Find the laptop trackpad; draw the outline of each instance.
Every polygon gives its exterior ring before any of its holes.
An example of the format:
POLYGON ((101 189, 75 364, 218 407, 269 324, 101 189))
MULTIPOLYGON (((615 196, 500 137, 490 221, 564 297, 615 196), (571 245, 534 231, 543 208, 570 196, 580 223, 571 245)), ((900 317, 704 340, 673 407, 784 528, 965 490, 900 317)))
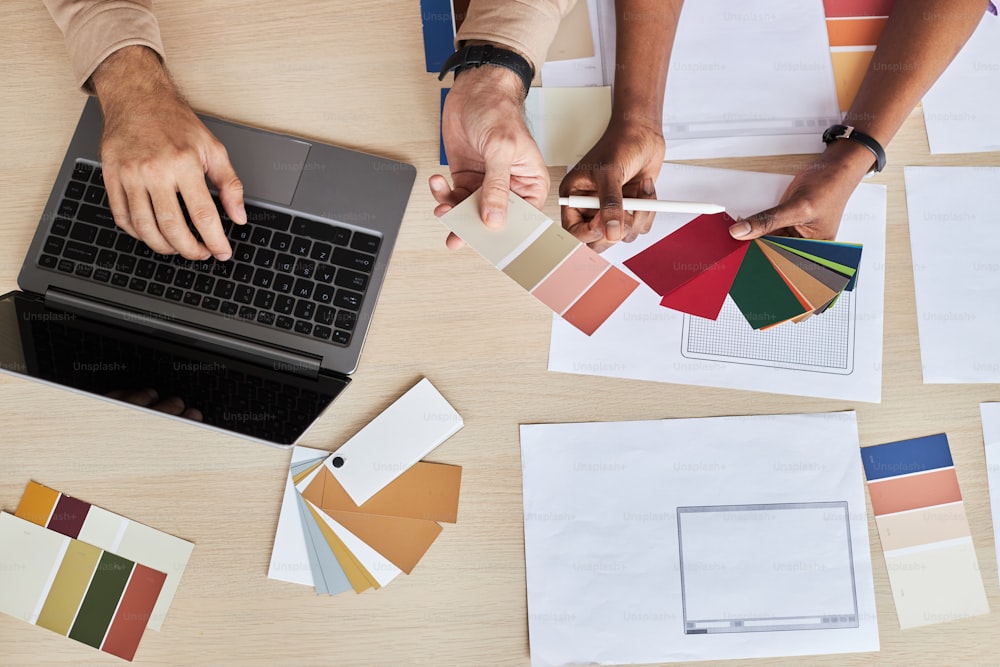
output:
POLYGON ((207 127, 226 147, 231 162, 244 187, 247 198, 267 200, 282 205, 290 205, 311 145, 305 142, 209 118, 201 117, 207 127))

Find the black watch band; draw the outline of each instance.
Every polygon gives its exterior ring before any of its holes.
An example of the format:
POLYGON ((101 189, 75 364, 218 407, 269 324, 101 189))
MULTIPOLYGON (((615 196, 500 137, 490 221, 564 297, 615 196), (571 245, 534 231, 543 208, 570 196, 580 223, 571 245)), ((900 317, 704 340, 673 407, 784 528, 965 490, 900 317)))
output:
POLYGON ((875 139, 868 135, 858 131, 852 126, 838 124, 830 127, 823 133, 822 139, 825 144, 829 144, 838 139, 845 139, 854 141, 860 143, 873 153, 875 161, 871 169, 868 173, 869 175, 881 172, 886 165, 886 155, 884 149, 875 139))
POLYGON ((442 80, 448 72, 454 71, 456 77, 465 70, 477 68, 483 65, 491 65, 506 68, 516 73, 522 81, 526 97, 534 77, 534 69, 525 58, 513 51, 491 45, 468 45, 462 47, 451 55, 446 61, 437 79, 442 80))

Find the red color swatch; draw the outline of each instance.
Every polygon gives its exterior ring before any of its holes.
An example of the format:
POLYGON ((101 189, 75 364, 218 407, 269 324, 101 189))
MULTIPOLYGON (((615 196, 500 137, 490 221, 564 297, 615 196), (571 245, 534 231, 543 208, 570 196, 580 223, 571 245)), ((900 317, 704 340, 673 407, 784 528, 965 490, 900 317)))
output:
POLYGON ((663 297, 659 305, 712 320, 717 319, 725 300, 750 244, 743 244, 741 248, 730 254, 702 273, 663 297))

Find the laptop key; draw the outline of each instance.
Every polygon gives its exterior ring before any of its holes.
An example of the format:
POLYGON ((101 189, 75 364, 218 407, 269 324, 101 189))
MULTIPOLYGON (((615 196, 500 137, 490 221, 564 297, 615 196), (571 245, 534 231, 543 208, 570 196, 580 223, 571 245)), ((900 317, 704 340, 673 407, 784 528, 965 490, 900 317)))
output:
POLYGON ((96 237, 98 229, 95 226, 80 222, 76 222, 73 226, 70 232, 70 238, 87 243, 92 243, 96 237))
POLYGON ((95 241, 97 245, 103 248, 109 248, 113 247, 118 236, 115 231, 107 229, 101 229, 98 233, 95 241))
POLYGON ((44 252, 57 255, 62 251, 65 241, 61 238, 49 235, 43 247, 44 252))
POLYGON ((251 321, 255 320, 257 312, 255 308, 248 306, 243 306, 239 308, 237 316, 241 319, 251 321))
POLYGON ((215 263, 215 258, 209 258, 211 259, 195 261, 192 263, 191 270, 205 274, 211 273, 215 263))
POLYGON ((209 296, 205 296, 202 300, 201 307, 208 310, 214 311, 218 310, 221 304, 220 300, 214 297, 209 296))
POLYGON ((209 275, 201 274, 195 279, 194 290, 202 294, 209 294, 212 292, 216 279, 209 275))
POLYGON ((166 291, 165 298, 175 301, 180 301, 184 294, 183 290, 176 287, 169 287, 166 291))
POLYGON ((262 311, 257 314, 257 322, 267 325, 273 325, 275 321, 275 316, 272 312, 262 311))
POLYGON ((277 327, 284 329, 290 329, 294 326, 294 321, 292 318, 282 315, 278 316, 275 323, 277 327))
POLYGON ((258 268, 255 273, 252 282, 254 286, 265 288, 271 288, 274 280, 274 274, 273 272, 263 268, 258 268))
POLYGON ((82 162, 76 162, 74 166, 73 178, 84 181, 89 180, 94 169, 92 165, 82 162))
POLYGON ((77 219, 103 227, 110 228, 115 228, 114 219, 110 210, 82 203, 77 214, 77 219))
POLYGON ((67 186, 64 196, 71 199, 80 200, 85 192, 86 186, 85 184, 78 181, 70 181, 67 186))
POLYGON ((235 283, 222 279, 223 280, 218 280, 213 291, 213 295, 221 299, 226 300, 231 299, 235 288, 235 283))
POLYGON ((216 262, 213 267, 212 271, 213 275, 220 277, 227 278, 231 277, 235 264, 229 260, 224 262, 216 262))
POLYGON ((276 296, 273 292, 266 290, 258 290, 253 302, 253 305, 262 309, 269 309, 273 306, 276 296))
POLYGON ((290 249, 292 254, 301 257, 308 257, 312 242, 308 239, 304 238, 294 238, 290 249))
POLYGON ((143 279, 149 279, 153 277, 157 268, 157 264, 149 259, 140 259, 137 264, 135 271, 136 276, 143 279))
POLYGON ((115 273, 112 275, 111 282, 112 284, 119 287, 127 287, 129 283, 130 279, 128 275, 121 273, 115 273))
POLYGON ((272 287, 277 292, 286 294, 292 291, 294 284, 294 278, 290 276, 282 274, 277 274, 274 279, 272 287))
POLYGON ((376 236, 360 232, 355 232, 350 243, 350 248, 360 251, 374 254, 378 251, 381 239, 376 236))
POLYGON ((234 299, 240 303, 247 304, 252 303, 255 290, 254 288, 247 285, 238 285, 234 294, 234 299))
POLYGON ((321 324, 328 325, 334 323, 336 310, 327 306, 319 306, 316 310, 315 321, 321 324))
POLYGON ((335 285, 360 291, 364 290, 367 285, 368 279, 368 275, 344 268, 338 270, 335 282, 335 285))
POLYGON ((238 311, 238 305, 232 302, 223 301, 220 306, 220 311, 222 314, 230 316, 235 315, 238 311))
POLYGON ((232 277, 237 282, 244 283, 248 283, 251 281, 254 271, 254 267, 246 264, 239 264, 235 266, 232 277))
POLYGON ((340 330, 335 330, 332 336, 331 340, 334 342, 345 346, 349 344, 352 335, 348 332, 340 330))
POLYGON ((296 302, 294 313, 296 317, 305 320, 311 320, 314 314, 316 305, 314 302, 301 299, 296 302))
POLYGON ((325 326, 316 326, 313 330, 312 335, 317 338, 326 340, 330 338, 332 331, 329 327, 325 326))
POLYGON ((194 272, 186 269, 182 269, 177 271, 173 284, 182 289, 190 289, 193 284, 195 277, 194 272))
POLYGON ((98 268, 94 271, 93 278, 94 280, 102 282, 108 282, 111 276, 111 272, 105 269, 98 268))
POLYGON ((92 246, 87 245, 74 241, 69 241, 66 244, 62 254, 67 259, 89 263, 93 263, 97 255, 97 250, 92 246))
POLYGON ((279 254, 275 262, 274 268, 281 273, 291 273, 295 264, 295 259, 293 256, 286 254, 279 254))
POLYGON ((58 263, 58 258, 54 256, 50 255, 41 255, 39 259, 39 265, 44 268, 55 268, 58 263))
POLYGON ((246 242, 250 240, 254 228, 248 224, 234 226, 230 234, 231 241, 239 242, 246 242))
POLYGON ((270 268, 273 266, 276 255, 274 251, 262 248, 258 250, 254 259, 254 264, 260 267, 266 268, 270 268))
POLYGON ((292 313, 294 309, 295 299, 289 296, 283 296, 285 295, 277 297, 274 307, 274 310, 283 315, 288 315, 292 313))
POLYGON ((129 282, 128 286, 130 290, 139 291, 145 291, 147 287, 148 283, 147 281, 139 278, 133 277, 129 282))
POLYGON ((87 264, 81 263, 77 265, 75 270, 75 274, 85 278, 89 278, 92 274, 94 269, 92 264, 87 264))
POLYGON ((328 304, 332 302, 334 297, 335 289, 332 287, 324 285, 318 285, 315 290, 313 296, 314 300, 320 303, 328 304))
POLYGON ((301 299, 308 299, 312 296, 314 283, 301 278, 296 281, 292 293, 301 299))
POLYGON ((154 296, 159 297, 163 296, 165 289, 164 285, 155 282, 148 285, 147 291, 149 294, 154 296))
POLYGON ((332 251, 332 246, 326 243, 318 242, 313 245, 310 255, 311 258, 320 262, 326 262, 330 259, 332 251))
POLYGON ((260 246, 266 246, 270 240, 272 231, 264 227, 255 227, 251 234, 250 241, 253 245, 260 246))
POLYGON ((301 334, 306 335, 310 334, 313 326, 310 322, 301 320, 295 322, 294 328, 296 332, 301 334))
POLYGON ((68 234, 73 222, 65 218, 56 218, 53 222, 51 230, 51 233, 63 237, 68 234))
POLYGON ((95 185, 91 185, 86 190, 84 197, 84 201, 90 204, 100 205, 104 197, 105 193, 104 188, 95 185))
POLYGON ((370 273, 374 267, 375 258, 370 255, 339 247, 334 249, 332 261, 333 264, 366 273, 370 273))
POLYGON ((255 248, 247 243, 239 243, 234 250, 232 259, 239 262, 250 262, 253 258, 255 248))
POLYGON ((317 268, 315 279, 320 282, 329 284, 333 280, 337 270, 336 268, 327 264, 320 264, 317 268))
POLYGON ((350 331, 354 329, 357 319, 356 313, 348 310, 339 310, 335 320, 335 324, 336 328, 350 331))
POLYGON ((340 308, 357 311, 360 307, 363 298, 362 294, 342 289, 338 290, 334 299, 334 304, 340 308))
POLYGON ((102 187, 104 187, 103 171, 102 167, 96 167, 93 172, 91 182, 102 187))
POLYGON ((315 272, 315 261, 305 259, 301 259, 297 261, 294 271, 295 275, 305 278, 311 278, 315 272))
POLYGON ((270 247, 275 250, 281 252, 287 252, 291 245, 292 237, 288 234, 277 232, 271 237, 270 247))
POLYGON ((116 242, 115 247, 116 250, 127 253, 132 252, 135 246, 135 239, 125 234, 121 234, 116 242))
POLYGON ((345 246, 349 243, 351 236, 351 230, 341 227, 334 227, 333 241, 336 245, 345 246))
POLYGON ((201 295, 194 292, 184 292, 183 298, 183 302, 188 305, 192 306, 196 306, 200 305, 201 301, 201 295))
POLYGON ((156 270, 154 279, 158 282, 167 284, 171 283, 175 274, 176 270, 173 266, 166 264, 160 264, 156 270))
POLYGON ((75 216, 79 207, 79 203, 68 199, 63 199, 58 209, 58 214, 62 216, 69 217, 75 216))

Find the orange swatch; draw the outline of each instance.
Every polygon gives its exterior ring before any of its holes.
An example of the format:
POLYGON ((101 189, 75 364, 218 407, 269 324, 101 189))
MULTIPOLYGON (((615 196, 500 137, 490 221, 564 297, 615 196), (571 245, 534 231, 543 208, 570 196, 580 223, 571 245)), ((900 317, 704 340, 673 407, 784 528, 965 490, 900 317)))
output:
POLYGON ((954 468, 946 468, 930 472, 869 482, 869 490, 875 516, 961 501, 962 497, 954 468))

